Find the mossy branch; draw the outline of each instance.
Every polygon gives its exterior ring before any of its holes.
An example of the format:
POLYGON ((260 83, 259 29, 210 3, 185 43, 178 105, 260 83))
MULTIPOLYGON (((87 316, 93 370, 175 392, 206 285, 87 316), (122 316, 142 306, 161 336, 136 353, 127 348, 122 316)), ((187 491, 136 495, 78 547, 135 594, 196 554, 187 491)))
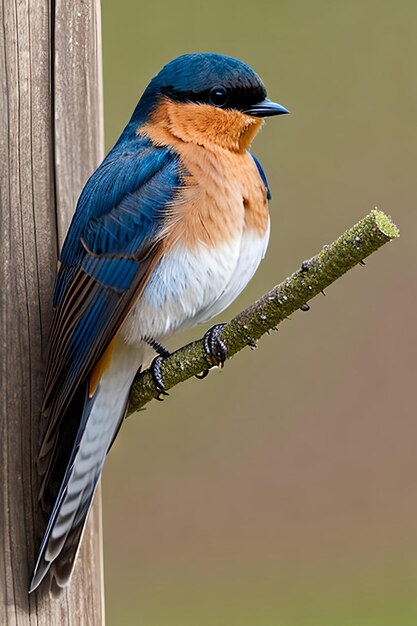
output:
MULTIPOLYGON (((273 329, 295 311, 305 306, 307 302, 352 268, 389 241, 399 236, 399 231, 389 217, 379 210, 374 210, 331 244, 324 246, 320 253, 303 263, 301 268, 225 325, 222 335, 229 358, 246 346, 254 344, 263 335, 273 329)), ((163 362, 162 371, 166 389, 170 389, 179 383, 190 378, 212 366, 204 349, 203 340, 199 339, 185 346, 176 351, 163 362)), ((132 387, 129 400, 128 415, 142 408, 150 401, 159 395, 149 371, 145 370, 138 375, 132 387)))

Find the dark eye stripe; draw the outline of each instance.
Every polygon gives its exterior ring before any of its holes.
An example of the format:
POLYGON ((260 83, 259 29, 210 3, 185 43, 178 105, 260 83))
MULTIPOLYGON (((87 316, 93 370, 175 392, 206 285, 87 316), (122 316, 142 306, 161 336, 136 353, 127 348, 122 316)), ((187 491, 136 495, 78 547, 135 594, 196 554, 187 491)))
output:
POLYGON ((197 92, 189 91, 178 91, 171 85, 162 87, 159 92, 178 102, 186 102, 205 103, 224 108, 231 109, 244 110, 255 103, 260 102, 266 98, 266 91, 263 85, 261 84, 250 87, 239 85, 234 86, 217 84, 212 87, 208 86, 206 90, 197 92), (227 96, 227 100, 222 100, 217 92, 222 89, 225 89, 227 96))

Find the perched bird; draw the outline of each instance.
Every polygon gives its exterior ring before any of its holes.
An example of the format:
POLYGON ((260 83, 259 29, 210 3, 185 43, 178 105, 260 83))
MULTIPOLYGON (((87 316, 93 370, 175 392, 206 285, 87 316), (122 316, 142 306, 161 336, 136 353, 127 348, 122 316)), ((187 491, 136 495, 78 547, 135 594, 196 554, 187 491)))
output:
MULTIPOLYGON (((265 87, 257 74, 242 61, 214 53, 185 54, 168 63, 149 84, 115 146, 84 186, 62 250, 53 299, 54 310, 42 413, 47 417, 47 426, 37 462, 41 476, 40 505, 49 518, 36 562, 29 591, 36 589, 49 570, 58 588, 68 584, 104 460, 124 418, 130 387, 139 368, 148 366, 156 354, 151 366, 157 388, 164 393, 161 360, 168 354, 159 341, 179 330, 206 321, 225 309, 248 283, 264 255, 269 238, 268 185, 261 165, 248 149, 263 122, 262 118, 289 112, 283 107, 267 99, 265 87)), ((221 324, 206 332, 205 344, 209 357, 221 365, 226 357, 221 324)))

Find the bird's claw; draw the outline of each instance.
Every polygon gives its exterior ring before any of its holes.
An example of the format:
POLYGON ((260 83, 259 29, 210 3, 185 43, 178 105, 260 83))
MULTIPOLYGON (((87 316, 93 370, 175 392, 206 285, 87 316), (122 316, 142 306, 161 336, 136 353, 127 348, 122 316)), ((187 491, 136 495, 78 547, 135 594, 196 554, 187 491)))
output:
POLYGON ((154 358, 149 369, 150 369, 151 376, 158 394, 156 397, 157 400, 161 401, 164 399, 160 396, 168 396, 169 394, 166 390, 161 368, 163 362, 165 357, 159 355, 154 358))
MULTIPOLYGON (((222 338, 222 332, 225 326, 224 322, 223 324, 218 324, 214 326, 205 333, 203 341, 205 350, 213 365, 223 367, 227 357, 227 348, 225 343, 222 338)), ((203 372, 204 376, 205 377, 205 372, 203 372)))
MULTIPOLYGON (((211 328, 204 336, 203 341, 205 350, 213 365, 223 367, 225 361, 227 357, 227 349, 225 343, 221 338, 221 334, 225 324, 218 324, 211 328)), ((194 375, 197 379, 201 380, 207 377, 209 373, 210 369, 205 369, 201 373, 194 375)))

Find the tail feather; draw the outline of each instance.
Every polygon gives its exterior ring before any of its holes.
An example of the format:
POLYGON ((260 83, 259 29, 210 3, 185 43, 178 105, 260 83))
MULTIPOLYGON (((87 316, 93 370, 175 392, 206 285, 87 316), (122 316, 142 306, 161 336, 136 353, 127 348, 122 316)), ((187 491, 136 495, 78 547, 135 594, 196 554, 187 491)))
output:
POLYGON ((73 570, 85 527, 85 525, 80 525, 74 529, 64 547, 59 560, 54 561, 51 567, 51 571, 56 587, 62 589, 68 584, 73 570))
MULTIPOLYGON (((58 559, 62 562, 64 554, 71 548, 72 552, 76 552, 93 500, 113 431, 118 425, 121 415, 107 415, 107 424, 101 424, 101 412, 94 411, 94 402, 92 408, 88 407, 89 419, 82 419, 76 443, 49 520, 39 553, 30 587, 30 592, 34 590, 41 582, 54 562, 58 559), (89 442, 91 432, 97 431, 100 427, 104 428, 107 434, 107 438, 101 436, 97 437, 95 447, 89 442), (86 461, 87 457, 91 460, 86 461)), ((64 586, 69 580, 73 568, 66 568, 67 575, 60 574, 57 578, 58 586, 64 586)), ((56 565, 53 571, 58 571, 56 565)), ((101 393, 99 387, 97 394, 101 393)), ((61 567, 61 573, 65 567, 61 567)))
POLYGON ((89 398, 86 385, 84 392, 84 403, 77 402, 82 412, 77 433, 72 438, 73 443, 66 461, 66 467, 62 468, 59 449, 67 450, 68 442, 63 442, 61 433, 57 446, 51 453, 54 460, 42 459, 44 466, 49 469, 42 485, 41 494, 47 509, 50 483, 59 480, 54 502, 45 533, 41 543, 30 587, 31 592, 40 584, 49 571, 53 577, 56 590, 67 585, 71 576, 79 546, 103 467, 106 455, 116 435, 124 416, 130 387, 143 355, 137 347, 129 349, 124 346, 122 350, 116 350, 111 366, 103 375, 93 397, 89 398), (54 478, 54 464, 59 464, 60 474, 54 478))

